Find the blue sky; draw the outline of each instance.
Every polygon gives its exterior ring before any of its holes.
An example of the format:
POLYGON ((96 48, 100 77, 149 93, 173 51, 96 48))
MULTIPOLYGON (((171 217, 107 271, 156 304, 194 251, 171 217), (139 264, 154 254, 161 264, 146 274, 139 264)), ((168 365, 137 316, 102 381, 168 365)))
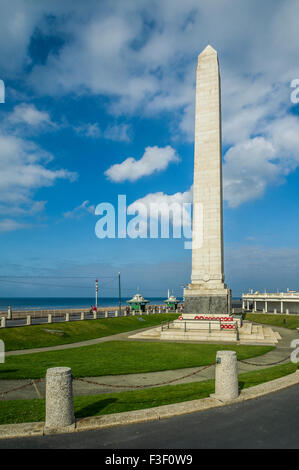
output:
POLYGON ((291 102, 291 81, 299 77, 297 34, 298 4, 287 0, 243 1, 241 9, 237 0, 220 1, 176 0, 42 1, 0 0, 0 76, 6 87, 6 101, 0 107, 0 296, 88 296, 93 294, 93 278, 99 277, 101 296, 117 295, 116 272, 122 271, 123 295, 132 295, 138 287, 147 296, 164 296, 169 288, 181 296, 182 286, 190 281, 190 250, 184 250, 184 239, 100 239, 96 237, 94 208, 101 202, 116 204, 118 194, 125 194, 129 205, 144 198, 165 201, 189 201, 193 175, 193 148, 195 76, 198 55, 209 42, 218 51, 222 83, 225 269, 227 283, 236 297, 249 288, 273 290, 290 288, 298 289, 299 261, 298 233, 299 106, 291 102))

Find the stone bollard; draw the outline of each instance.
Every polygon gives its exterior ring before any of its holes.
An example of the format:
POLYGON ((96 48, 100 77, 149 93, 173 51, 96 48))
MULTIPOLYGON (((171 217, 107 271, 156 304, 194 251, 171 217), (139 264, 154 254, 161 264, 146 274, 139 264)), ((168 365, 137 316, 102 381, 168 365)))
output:
POLYGON ((81 318, 80 316, 81 320, 83 320, 85 319, 85 313, 83 312, 81 312, 81 318))
POLYGON ((115 310, 115 317, 118 317, 118 310, 115 310))
POLYGON ((65 320, 67 322, 71 321, 70 320, 70 314, 68 313, 66 313, 65 320))
POLYGON ((52 314, 48 314, 48 323, 52 323, 52 314))
POLYGON ((49 431, 74 425, 75 421, 73 402, 72 377, 71 370, 69 367, 56 367, 54 368, 48 368, 46 376, 46 414, 45 431, 50 430, 49 431))
POLYGON ((159 313, 161 313, 161 307, 159 307, 158 312, 159 313))
POLYGON ((274 314, 277 314, 277 309, 274 309, 274 314))
POLYGON ((289 315, 289 309, 286 309, 286 314, 289 315))
POLYGON ((93 319, 95 319, 96 321, 97 317, 97 311, 94 311, 93 314, 93 319))
POLYGON ((238 386, 238 376, 237 355, 235 351, 218 351, 216 355, 215 387, 215 393, 214 398, 215 398, 221 401, 228 401, 237 398, 239 393, 238 386))
POLYGON ((31 315, 27 315, 26 320, 26 325, 29 325, 27 326, 31 325, 31 315))
POLYGON ((1 328, 6 328, 6 319, 7 318, 3 317, 1 319, 1 328))
POLYGON ((108 318, 108 311, 105 311, 105 318, 108 318))

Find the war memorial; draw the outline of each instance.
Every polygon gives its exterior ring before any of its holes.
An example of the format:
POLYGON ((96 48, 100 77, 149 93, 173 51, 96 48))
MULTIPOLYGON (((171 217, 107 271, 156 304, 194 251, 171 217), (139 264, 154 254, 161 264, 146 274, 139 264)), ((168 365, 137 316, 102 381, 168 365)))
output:
POLYGON ((279 333, 275 332, 269 327, 247 323, 243 323, 241 316, 232 315, 231 298, 231 291, 224 282, 223 209, 222 164, 221 111, 221 83, 217 51, 209 45, 199 54, 196 76, 195 136, 194 161, 193 212, 192 245, 192 265, 191 282, 184 292, 184 313, 166 327, 158 328, 132 335, 132 338, 158 338, 162 340, 171 340, 237 342, 244 344, 276 344, 280 338, 279 333))

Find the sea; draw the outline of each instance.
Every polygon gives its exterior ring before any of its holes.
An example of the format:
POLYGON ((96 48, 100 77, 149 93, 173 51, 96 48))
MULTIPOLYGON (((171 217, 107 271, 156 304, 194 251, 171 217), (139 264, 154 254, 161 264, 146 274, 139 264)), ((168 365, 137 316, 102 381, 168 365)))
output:
MULTIPOLYGON (((66 297, 41 297, 15 298, 9 297, 11 298, 0 298, 0 311, 8 310, 7 309, 9 305, 15 310, 57 309, 72 308, 87 308, 95 304, 95 298, 85 297, 74 297, 70 298, 66 297)), ((114 297, 103 297, 98 299, 98 307, 113 307, 119 305, 119 299, 114 297)), ((166 297, 148 297, 145 299, 150 301, 148 302, 153 305, 162 305, 166 299, 166 297)), ((129 305, 125 302, 131 298, 122 298, 121 301, 122 305, 129 305)), ((179 297, 178 300, 183 301, 179 297)))
MULTIPOLYGON (((24 298, 18 297, 10 297, 8 298, 0 298, 0 311, 8 310, 7 309, 9 305, 15 310, 61 309, 68 308, 86 308, 95 304, 95 297, 85 297, 28 297, 24 298)), ((119 299, 114 297, 103 297, 98 299, 98 307, 113 307, 119 305, 119 299)), ((148 297, 145 299, 149 300, 149 304, 156 305, 162 305, 166 299, 165 297, 148 297)), ((129 297, 121 299, 122 305, 127 305, 126 301, 130 299, 129 297)), ((241 299, 237 298, 233 298, 234 304, 241 299)), ((177 297, 181 302, 184 299, 177 297)))

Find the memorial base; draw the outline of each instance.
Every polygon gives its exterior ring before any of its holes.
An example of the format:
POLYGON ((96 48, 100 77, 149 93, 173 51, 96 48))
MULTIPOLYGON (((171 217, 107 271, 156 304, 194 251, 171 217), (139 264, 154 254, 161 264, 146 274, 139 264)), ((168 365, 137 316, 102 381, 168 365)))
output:
POLYGON ((184 313, 200 314, 217 315, 231 315, 232 310, 231 307, 231 289, 221 289, 214 291, 190 289, 185 289, 184 294, 184 313))

